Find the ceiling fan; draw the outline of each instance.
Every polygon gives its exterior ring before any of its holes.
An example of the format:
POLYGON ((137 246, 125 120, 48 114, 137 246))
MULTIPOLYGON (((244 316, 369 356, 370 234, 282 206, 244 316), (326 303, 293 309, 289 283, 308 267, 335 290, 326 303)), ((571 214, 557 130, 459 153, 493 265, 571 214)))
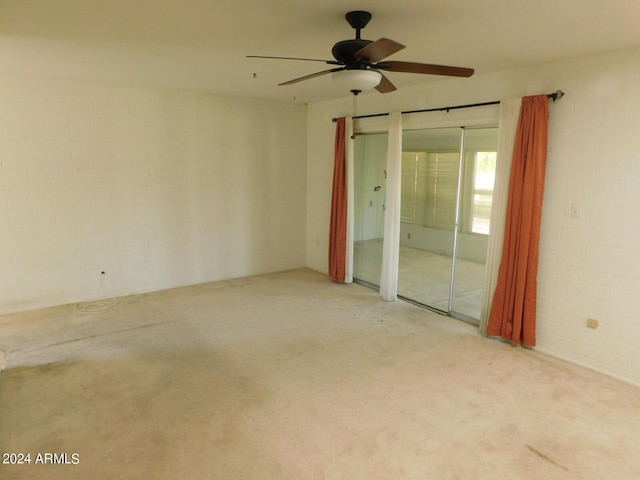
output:
POLYGON ((397 89, 393 84, 381 71, 467 77, 474 73, 474 69, 468 68, 400 61, 381 61, 406 47, 402 44, 386 38, 381 38, 375 41, 361 39, 361 31, 368 23, 372 17, 371 13, 364 11, 350 11, 345 16, 347 21, 356 31, 355 39, 339 41, 333 46, 332 51, 335 60, 327 60, 304 58, 249 55, 248 58, 254 58, 296 60, 322 62, 336 67, 287 81, 279 84, 280 86, 292 84, 331 73, 336 83, 343 85, 356 95, 362 91, 374 87, 379 93, 388 93, 397 89))

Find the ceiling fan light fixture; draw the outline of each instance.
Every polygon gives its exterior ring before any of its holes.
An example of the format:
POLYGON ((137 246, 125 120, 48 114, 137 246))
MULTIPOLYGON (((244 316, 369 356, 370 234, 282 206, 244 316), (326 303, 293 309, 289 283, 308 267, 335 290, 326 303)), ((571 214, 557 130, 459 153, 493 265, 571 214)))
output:
POLYGON ((332 77, 334 82, 339 88, 354 92, 354 91, 361 92, 376 87, 380 82, 382 77, 381 73, 370 69, 346 69, 341 71, 333 72, 332 77))

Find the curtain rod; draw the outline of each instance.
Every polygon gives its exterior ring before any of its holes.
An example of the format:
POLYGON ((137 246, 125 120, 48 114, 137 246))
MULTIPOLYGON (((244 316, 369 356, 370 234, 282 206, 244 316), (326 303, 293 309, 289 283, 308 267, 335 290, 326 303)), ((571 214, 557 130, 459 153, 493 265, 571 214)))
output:
MULTIPOLYGON (((402 114, 419 113, 439 111, 444 111, 448 112, 452 110, 476 107, 500 104, 499 100, 494 101, 479 103, 435 108, 405 111, 399 112, 402 114)), ((556 92, 548 94, 547 97, 555 102, 560 99, 566 94, 561 90, 557 90, 556 92)), ((354 116, 353 119, 358 119, 385 116, 389 115, 389 113, 379 113, 377 114, 364 115, 358 116, 354 116)), ((338 118, 333 118, 332 121, 336 122, 338 118)))

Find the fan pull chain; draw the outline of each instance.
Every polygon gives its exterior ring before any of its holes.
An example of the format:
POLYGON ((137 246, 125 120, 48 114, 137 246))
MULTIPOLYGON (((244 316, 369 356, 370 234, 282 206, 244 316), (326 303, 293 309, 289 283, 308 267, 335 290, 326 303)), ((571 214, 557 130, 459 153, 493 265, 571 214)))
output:
MULTIPOLYGON (((352 116, 354 119, 357 115, 357 95, 361 92, 358 90, 352 90, 353 96, 352 116)), ((354 140, 355 138, 355 134, 352 134, 351 139, 354 140)))

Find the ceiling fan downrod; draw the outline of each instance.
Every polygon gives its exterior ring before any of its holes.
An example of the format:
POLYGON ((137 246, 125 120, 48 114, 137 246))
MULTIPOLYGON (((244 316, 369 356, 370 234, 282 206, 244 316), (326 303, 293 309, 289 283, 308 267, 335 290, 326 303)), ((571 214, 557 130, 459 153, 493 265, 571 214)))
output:
POLYGON ((351 11, 346 14, 345 17, 350 26, 356 30, 356 38, 357 40, 361 39, 361 30, 368 24, 372 17, 371 13, 364 11, 351 11))

